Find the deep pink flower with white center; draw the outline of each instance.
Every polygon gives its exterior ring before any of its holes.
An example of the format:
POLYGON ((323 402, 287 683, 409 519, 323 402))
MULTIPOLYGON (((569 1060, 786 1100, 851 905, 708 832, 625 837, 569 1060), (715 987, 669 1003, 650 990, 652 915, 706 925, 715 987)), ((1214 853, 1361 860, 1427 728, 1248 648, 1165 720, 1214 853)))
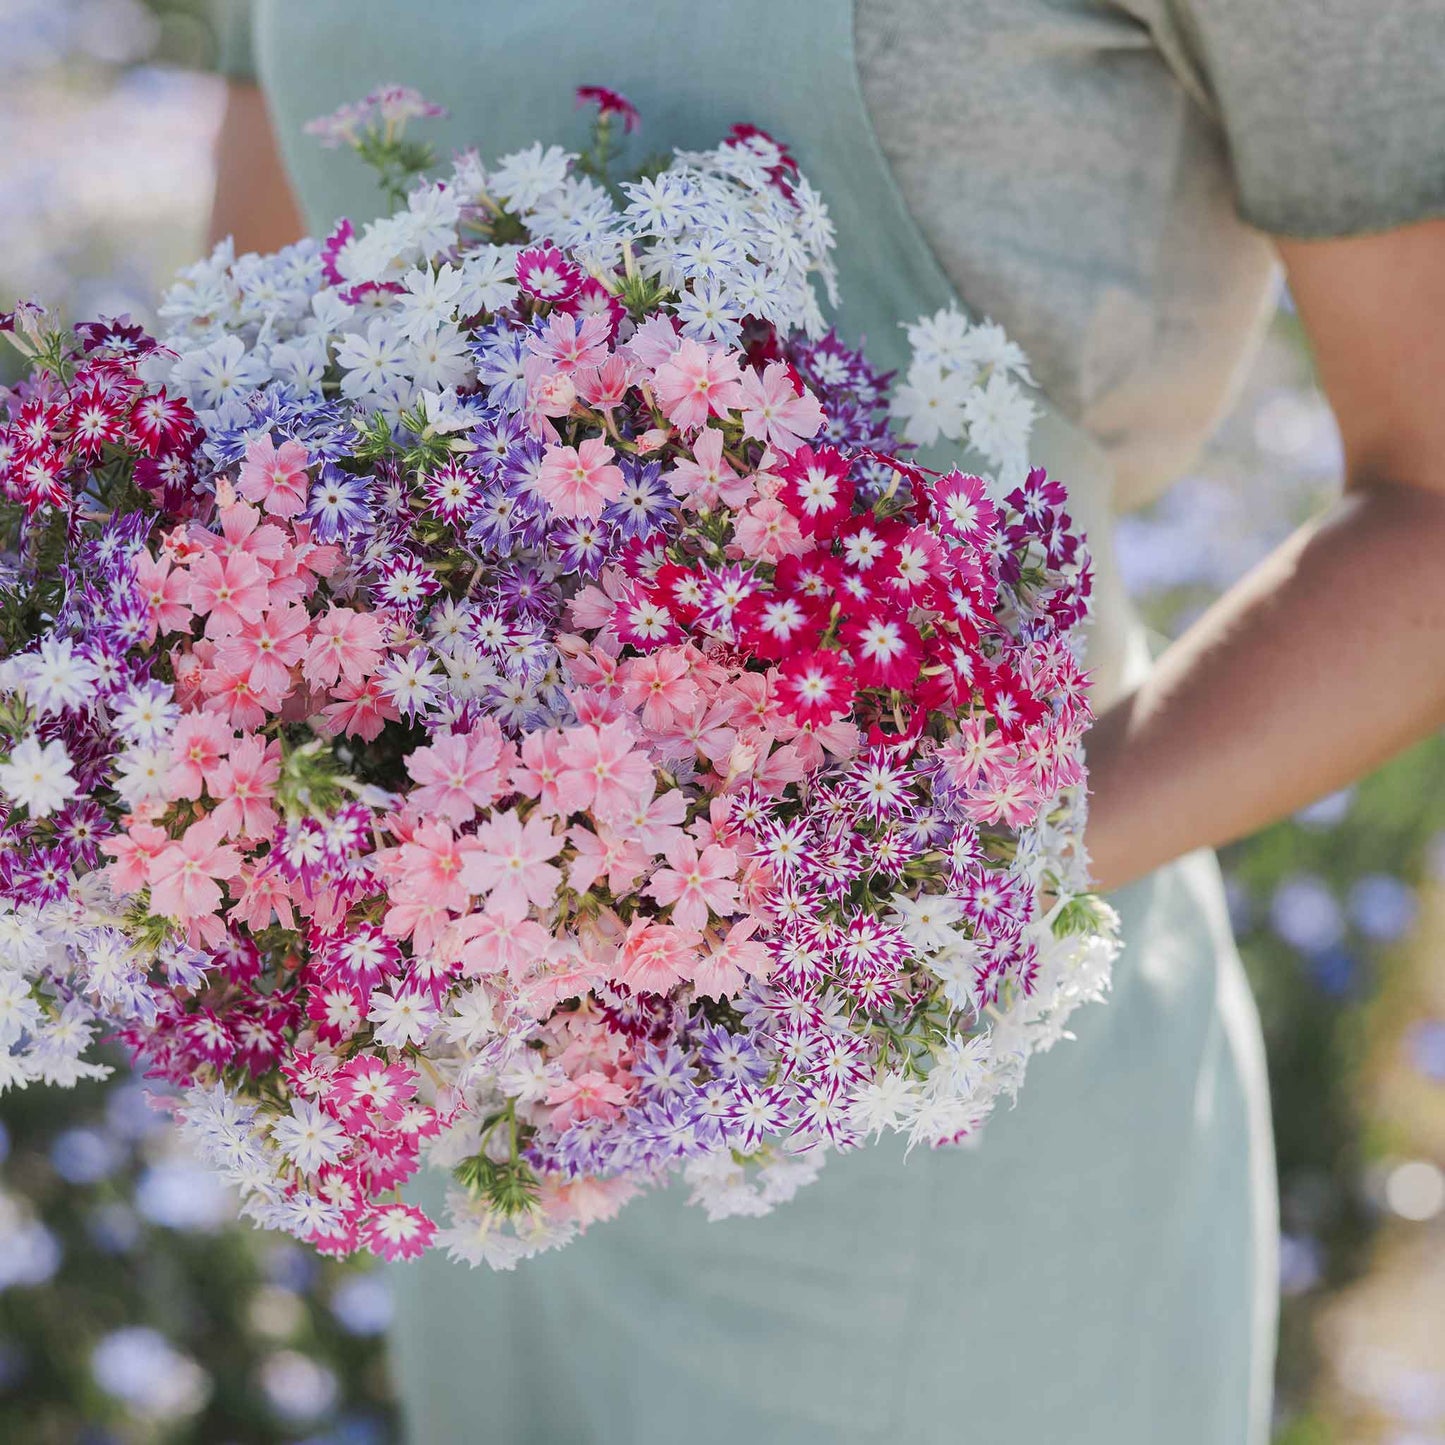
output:
POLYGON ((185 600, 197 614, 207 617, 206 635, 213 638, 232 636, 261 617, 269 601, 269 577, 252 557, 240 553, 226 557, 215 554, 208 554, 197 559, 190 567, 186 587, 185 600))
POLYGON ((946 531, 973 547, 978 548, 985 546, 996 530, 999 518, 998 509, 987 493, 987 484, 980 478, 953 470, 933 484, 926 494, 929 505, 946 531))
POLYGON ((551 904, 562 878, 561 870, 550 861, 561 850, 566 838, 553 832, 551 819, 535 813, 524 823, 510 810, 490 819, 479 827, 474 846, 467 854, 461 876, 465 887, 473 894, 489 896, 489 906, 515 917, 524 915, 530 906, 543 909, 551 904))
POLYGON ((202 793, 204 777, 230 749, 235 737, 233 729, 218 715, 204 713, 186 713, 179 719, 171 739, 172 763, 166 778, 166 796, 172 799, 198 799, 202 793))
POLYGON ((665 993, 692 977, 699 963, 700 934, 647 919, 635 919, 629 926, 619 948, 614 975, 629 988, 644 993, 665 993))
POLYGON ((529 351, 549 362, 555 371, 570 373, 580 367, 599 366, 608 358, 610 327, 604 318, 595 316, 584 318, 579 326, 577 317, 559 311, 551 316, 542 334, 528 337, 526 344, 529 351))
POLYGON ((236 486, 237 492, 249 501, 259 504, 270 514, 286 519, 293 518, 305 508, 309 483, 307 472, 309 460, 305 446, 289 439, 278 449, 268 434, 253 441, 247 447, 236 486))
POLYGON ((417 1091, 419 1075, 405 1064, 387 1062, 380 1058, 365 1055, 346 1061, 335 1071, 326 1104, 342 1122, 354 1127, 371 1114, 394 1123, 401 1119, 417 1091))
POLYGON ((558 786, 571 811, 591 810, 606 822, 620 819, 636 808, 639 799, 651 795, 655 785, 654 767, 645 754, 635 750, 632 729, 621 721, 599 726, 590 725, 569 729, 559 755, 565 768, 558 786))
POLYGON ((1020 767, 987 768, 982 779, 962 804, 970 819, 978 823, 1006 823, 1011 829, 1026 826, 1037 814, 1042 795, 1024 768, 1020 767))
POLYGON ((568 829, 568 837, 576 853, 568 868, 568 886, 580 893, 588 892, 599 877, 606 877, 609 890, 616 899, 629 891, 651 863, 654 855, 638 841, 600 825, 596 831, 578 825, 568 829))
POLYGON ((175 568, 169 558, 154 559, 145 549, 135 555, 132 565, 136 587, 148 610, 150 621, 147 642, 153 642, 158 634, 189 630, 192 612, 189 602, 190 578, 187 571, 175 568))
POLYGON ((625 660, 619 670, 625 704, 639 715, 644 727, 655 732, 670 728, 680 716, 690 714, 700 701, 699 685, 693 676, 688 650, 669 647, 645 657, 625 660))
POLYGON ((206 788, 218 804, 211 816, 232 837, 257 840, 269 837, 277 826, 278 816, 272 805, 281 766, 279 741, 246 735, 206 770, 206 788))
POLYGON ((780 362, 770 362, 761 373, 752 368, 745 372, 742 379, 742 396, 739 403, 745 434, 783 451, 792 451, 818 434, 825 422, 823 410, 815 396, 797 380, 790 367, 780 362))
POLYGON ((665 477, 675 496, 693 508, 716 508, 720 503, 732 507, 739 506, 750 499, 756 489, 752 477, 741 477, 724 455, 725 437, 720 429, 704 427, 692 442, 692 458, 681 457, 665 477))
POLYGON ((184 924, 216 916, 223 895, 218 881, 236 878, 241 870, 241 858, 237 849, 221 844, 222 830, 210 817, 191 825, 180 841, 173 842, 150 861, 147 871, 151 912, 184 924))
POLYGON ((816 644, 823 627, 817 606, 805 606, 803 599, 759 592, 745 601, 735 614, 734 623, 740 640, 754 655, 772 660, 778 660, 816 644))
POLYGON ((813 547, 812 539, 804 539, 798 520, 781 501, 775 498, 763 498, 754 501, 737 518, 734 525, 734 546, 729 549, 731 555, 740 555, 753 560, 776 562, 789 555, 799 555, 813 547))
POLYGON ((553 302, 563 300, 575 294, 583 283, 584 273, 565 257, 562 251, 552 245, 542 245, 525 249, 516 258, 516 276, 522 290, 540 300, 553 302))
POLYGON ((324 615, 315 621, 302 666, 303 679, 313 687, 331 687, 342 677, 353 683, 361 681, 372 672, 381 658, 385 635, 382 621, 374 614, 332 604, 324 615))
POLYGON ((361 1228, 361 1239, 372 1253, 390 1262, 418 1258, 426 1251, 436 1234, 436 1224, 418 1207, 397 1202, 374 1209, 366 1218, 361 1228))
POLYGON ((846 715, 852 705, 855 689, 854 679, 846 662, 839 653, 823 650, 811 650, 787 658, 776 673, 778 699, 784 710, 801 724, 824 725, 846 715))
POLYGON ((664 413, 674 425, 692 431, 704 426, 710 416, 723 417, 742 404, 744 394, 737 356, 723 349, 711 349, 697 341, 683 340, 672 355, 657 369, 654 381, 654 393, 664 413))
POLYGON ((916 682, 922 651, 921 638, 916 628, 904 618, 883 613, 846 620, 840 630, 853 658, 856 675, 860 685, 904 689, 916 682))
POLYGON ((614 464, 615 453, 600 438, 585 438, 578 447, 549 445, 532 487, 558 516, 594 518, 599 516, 607 504, 620 497, 626 485, 622 470, 614 464))
POLYGON ((293 604, 266 612, 258 621, 247 623, 238 635, 225 637, 218 643, 216 657, 219 666, 233 673, 245 675, 253 688, 260 692, 284 693, 290 686, 289 668, 301 660, 306 650, 309 619, 304 608, 293 604))
POLYGON ((644 652, 681 640, 684 633, 666 601, 638 583, 625 589, 617 604, 612 620, 618 639, 623 643, 644 652))
POLYGON ((779 497, 798 519, 803 530, 814 535, 831 535, 839 523, 851 513, 856 488, 849 478, 850 464, 836 448, 825 446, 815 449, 804 445, 774 469, 784 484, 779 497))
POLYGON ((478 809, 490 807, 502 790, 514 753, 495 722, 487 719, 470 732, 441 734, 428 746, 413 751, 406 760, 407 771, 417 785, 408 797, 414 811, 420 814, 438 814, 456 824, 470 823, 478 809))
POLYGON ((736 876, 738 860, 735 850, 715 845, 706 847, 700 853, 691 839, 683 837, 672 844, 665 855, 670 866, 657 871, 644 891, 662 905, 672 905, 672 920, 680 927, 699 931, 707 925, 710 911, 726 917, 738 908, 736 876))
POLYGON ((948 570, 943 547, 938 538, 925 527, 913 527, 895 545, 892 558, 893 570, 889 580, 893 588, 908 604, 924 604, 933 596, 946 577, 948 570))
POLYGON ((307 993, 306 1016, 316 1029, 317 1036, 327 1044, 336 1045, 351 1037, 362 1026, 365 998, 340 982, 329 982, 312 986, 307 993))

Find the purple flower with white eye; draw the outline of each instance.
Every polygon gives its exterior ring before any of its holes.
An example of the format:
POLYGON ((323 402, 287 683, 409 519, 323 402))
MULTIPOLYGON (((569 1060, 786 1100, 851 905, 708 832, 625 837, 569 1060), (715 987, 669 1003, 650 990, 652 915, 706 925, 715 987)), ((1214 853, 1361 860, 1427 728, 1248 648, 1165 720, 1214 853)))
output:
POLYGON ((694 1078, 694 1069, 688 1054, 675 1043, 669 1043, 665 1049, 650 1046, 645 1049, 632 1071, 644 1093, 659 1098, 683 1095, 690 1092, 694 1078))
POLYGON ((478 381, 486 389, 488 405, 510 413, 520 412, 526 403, 526 382, 524 368, 530 354, 526 344, 528 333, 523 330, 509 330, 498 327, 480 334, 472 347, 478 381))
POLYGON ((75 862, 85 868, 95 867, 100 859, 100 843, 112 834, 113 828, 104 811, 96 801, 90 798, 73 800, 54 816, 53 824, 57 841, 68 849, 75 862))
POLYGON ((746 1035, 732 1033, 720 1026, 714 1025, 708 1029, 700 1044, 699 1061, 716 1076, 725 1080, 759 1082, 768 1076, 769 1063, 757 1045, 746 1035))
POLYGON ((549 533, 548 548, 558 562, 564 574, 575 574, 588 579, 595 578, 612 556, 615 533, 604 519, 573 518, 557 520, 549 533))
POLYGON ((556 616, 558 604, 558 592, 549 575, 534 563, 518 563, 502 569, 497 578, 497 593, 502 606, 522 617, 542 621, 549 621, 556 616))
POLYGON ((505 469, 525 446, 530 437, 524 421, 515 413, 497 410, 468 433, 468 440, 475 449, 470 456, 489 480, 498 480, 505 469))
POLYGON ((662 480, 660 463, 640 465, 628 457, 622 465, 625 482, 623 493, 603 510, 602 517, 617 527, 623 537, 647 537, 674 516, 678 503, 669 486, 662 480))
POLYGON ((316 480, 312 483, 304 516, 311 522, 314 535, 319 542, 331 543, 345 540, 365 531, 371 525, 370 484, 367 478, 353 475, 328 462, 324 463, 316 480))

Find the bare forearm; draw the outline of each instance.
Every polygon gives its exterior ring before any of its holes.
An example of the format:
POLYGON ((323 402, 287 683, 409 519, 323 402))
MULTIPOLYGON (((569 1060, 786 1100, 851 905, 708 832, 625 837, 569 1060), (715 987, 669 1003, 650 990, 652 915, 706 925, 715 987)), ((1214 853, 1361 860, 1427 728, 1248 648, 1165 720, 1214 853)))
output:
POLYGON ((1092 806, 1088 837, 1096 877, 1105 888, 1114 888, 1198 846, 1219 845, 1253 831, 1356 778, 1445 723, 1445 495, 1418 487, 1380 484, 1348 492, 1322 521, 1301 530, 1237 585, 1162 655, 1148 680, 1101 717, 1089 740, 1092 806))
POLYGON ((299 239, 304 229, 282 165, 262 93, 256 85, 232 81, 228 86, 226 106, 216 142, 216 187, 209 229, 211 243, 234 235, 238 251, 271 251, 299 239))

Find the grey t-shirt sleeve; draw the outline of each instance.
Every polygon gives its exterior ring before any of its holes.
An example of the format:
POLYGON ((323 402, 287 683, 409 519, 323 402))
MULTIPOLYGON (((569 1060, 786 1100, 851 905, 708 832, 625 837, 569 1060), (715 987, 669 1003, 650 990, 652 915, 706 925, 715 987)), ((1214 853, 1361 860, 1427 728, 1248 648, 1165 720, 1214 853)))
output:
POLYGON ((1300 237, 1339 236, 1381 230, 1445 213, 1445 0, 1158 0, 1150 19, 1161 48, 1190 91, 1214 112, 1223 131, 1234 171, 1240 215, 1251 224, 1272 233, 1300 237))
POLYGON ((206 0, 205 9, 215 41, 214 68, 219 73, 233 79, 255 80, 255 69, 252 51, 251 0, 206 0))

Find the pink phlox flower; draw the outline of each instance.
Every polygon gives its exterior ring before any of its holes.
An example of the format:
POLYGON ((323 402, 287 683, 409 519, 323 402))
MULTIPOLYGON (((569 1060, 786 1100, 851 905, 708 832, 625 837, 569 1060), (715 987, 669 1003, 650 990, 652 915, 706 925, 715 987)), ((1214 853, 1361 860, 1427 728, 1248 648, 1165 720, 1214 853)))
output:
POLYGON ((804 538, 797 518, 777 498, 755 500, 735 520, 729 555, 777 563, 782 557, 799 555, 811 549, 812 541, 804 538))
POLYGON ((381 657, 385 636, 382 620, 376 615, 333 604, 315 623, 302 665, 302 676, 312 687, 332 687, 340 677, 353 684, 361 681, 373 671, 381 657))
POLYGON ((466 976, 473 977, 500 973, 519 974, 528 961, 544 955, 552 941, 552 936, 539 923, 525 917, 511 916, 491 909, 469 914, 456 921, 447 932, 442 945, 449 953, 455 953, 466 976))
POLYGON ((590 890, 599 878, 605 876, 609 890, 615 899, 630 891, 652 861, 653 853, 633 838, 618 835, 601 824, 596 831, 580 826, 570 828, 567 835, 576 852, 568 868, 569 886, 581 894, 590 890))
POLYGON ((262 505, 267 512, 282 518, 294 517, 305 508, 309 481, 306 470, 309 463, 306 447, 296 441, 286 440, 278 450, 270 436, 266 435, 251 442, 246 450, 236 487, 238 493, 249 501, 262 505))
POLYGON ((615 452, 599 438, 590 437, 581 441, 580 446, 552 446, 547 449, 532 488, 558 516, 595 518, 600 516, 606 505, 620 497, 626 485, 623 473, 614 463, 615 452))
POLYGON ((169 846, 171 841, 164 829, 152 823, 138 820, 131 822, 128 830, 102 840, 100 847, 114 859, 106 871, 112 887, 118 894, 132 894, 146 886, 152 861, 169 846))
POLYGON ((604 975, 597 966, 572 947, 557 946, 549 955, 535 959, 532 966, 518 982, 517 1008, 525 1017, 540 1020, 551 1015, 559 1003, 572 998, 585 998, 590 990, 602 982, 604 975))
POLYGON ((573 375, 578 397, 588 406, 608 413, 622 404, 626 399, 635 377, 635 368, 628 358, 619 354, 610 354, 600 364, 578 368, 573 375))
POLYGON ((561 816, 570 811, 561 793, 559 785, 564 765, 560 757, 564 736, 559 730, 540 730, 528 734, 522 742, 519 761, 512 771, 511 786, 522 795, 537 800, 539 811, 552 816, 561 816))
POLYGON ((523 823, 513 810, 492 817, 479 827, 473 847, 467 854, 462 875, 466 888, 473 893, 489 895, 489 907, 517 916, 525 914, 529 905, 540 909, 550 906, 563 874, 551 861, 562 848, 565 838, 553 832, 551 818, 535 813, 523 823))
POLYGON ((266 612, 258 621, 248 623, 237 635, 225 638, 217 644, 217 664, 235 674, 244 674, 253 688, 260 692, 284 693, 289 690, 290 678, 289 669, 305 656, 309 619, 304 608, 292 604, 266 612))
POLYGON ((222 528, 219 535, 199 527, 193 530, 192 539, 206 550, 224 558, 238 554, 250 557, 265 567, 281 560, 286 544, 285 533, 276 524, 261 522, 261 513, 255 508, 234 500, 228 505, 220 505, 217 516, 222 528))
POLYGON ((633 919, 619 947, 615 969, 616 977, 629 988, 646 993, 665 993, 693 976, 699 963, 700 933, 644 918, 633 919))
POLYGON ((278 815, 271 805, 281 768, 279 742, 255 736, 244 736, 231 747, 228 754, 218 759, 206 772, 206 788, 217 804, 212 816, 228 835, 241 839, 261 839, 269 837, 277 827, 278 815))
POLYGON ((186 571, 175 568, 168 557, 154 558, 144 549, 136 554, 132 564, 136 588, 147 608, 149 617, 148 643, 153 643, 158 634, 189 630, 192 614, 189 602, 189 577, 186 571))
POLYGON ((681 928, 700 931, 707 924, 710 911, 724 917, 735 911, 738 903, 735 875, 738 867, 738 856, 732 849, 712 844, 699 851, 691 839, 684 836, 671 844, 665 853, 669 866, 656 872, 644 891, 662 905, 672 905, 672 920, 681 928))
POLYGON ((407 771, 417 785, 411 792, 409 803, 418 813, 435 813, 457 824, 469 823, 478 809, 490 807, 502 791, 516 753, 495 722, 487 718, 469 732, 440 734, 427 746, 413 751, 406 760, 407 771))
POLYGON ((758 917, 746 917, 734 924, 722 942, 703 954, 694 978, 694 987, 700 995, 720 999, 736 995, 742 990, 749 978, 768 978, 773 966, 773 956, 766 945, 753 937, 763 923, 758 917))
POLYGON ((705 426, 692 441, 692 458, 682 457, 665 477, 674 494, 691 509, 714 508, 721 504, 736 508, 752 498, 755 488, 751 477, 740 476, 723 454, 725 439, 720 429, 705 426))
POLYGON ((745 435, 790 453, 817 435, 826 421, 822 407, 809 389, 798 382, 789 365, 773 361, 760 373, 751 367, 742 375, 741 396, 736 404, 741 408, 745 435))
POLYGON ((674 319, 662 313, 653 313, 640 323, 622 349, 649 372, 654 372, 674 355, 683 342, 674 319))
POLYGON ((546 1102, 552 1109, 548 1122, 554 1129, 565 1130, 581 1119, 594 1118, 613 1120, 621 1117, 623 1107, 628 1101, 629 1095, 626 1089, 600 1071, 587 1071, 574 1078, 567 1078, 554 1085, 547 1094, 546 1102))
POLYGON ((651 854, 661 854, 681 836, 681 826, 686 820, 688 808, 687 798, 680 789, 672 788, 657 797, 650 797, 645 803, 639 800, 639 805, 618 821, 618 827, 623 830, 628 838, 634 839, 651 854))
POLYGON ((346 734, 370 742, 378 736, 386 722, 399 720, 400 713, 392 701, 381 691, 381 680, 375 673, 355 682, 343 680, 332 689, 333 702, 323 708, 314 725, 328 735, 346 734))
POLYGON ((255 686, 247 674, 211 666, 203 671, 200 678, 201 686, 206 696, 205 710, 225 717, 232 728, 249 731, 260 727, 279 711, 284 695, 284 690, 273 691, 255 686))
POLYGON ((233 636, 249 624, 259 620, 268 604, 270 596, 270 577, 253 558, 242 553, 224 557, 217 554, 209 554, 197 560, 190 569, 187 590, 187 601, 196 614, 206 617, 206 635, 212 639, 233 636))
POLYGON ((659 732, 672 727, 679 717, 690 714, 701 700, 698 685, 693 678, 689 650, 682 648, 665 648, 646 656, 625 661, 619 669, 624 701, 630 709, 639 713, 642 724, 649 732, 659 732))
POLYGON ((569 729, 559 755, 565 767, 558 788, 570 811, 592 810, 598 818, 609 821, 623 817, 636 808, 638 798, 650 796, 655 786, 655 770, 650 760, 635 748, 630 724, 620 721, 598 726, 590 725, 569 729))
POLYGON ((711 349, 696 341, 683 339, 674 353, 655 371, 654 388, 658 403, 670 421, 689 432, 704 426, 710 416, 724 417, 743 404, 745 393, 737 356, 723 348, 711 349))
POLYGON ((288 882, 276 867, 246 865, 239 874, 239 895, 229 914, 232 923, 243 925, 254 933, 258 933, 270 926, 274 920, 287 929, 293 929, 296 923, 293 905, 301 888, 288 882))
POLYGON ((150 860, 147 873, 152 911, 181 923, 189 923, 217 915, 223 893, 217 881, 235 879, 241 871, 241 856, 235 848, 221 844, 222 830, 210 817, 190 825, 181 839, 172 843, 150 860))
POLYGON ((214 714, 185 713, 178 721, 171 739, 171 765, 166 777, 166 796, 172 799, 198 800, 202 793, 205 776, 225 755, 235 741, 235 731, 220 717, 214 714))
POLYGON ((599 366, 608 358, 610 327, 606 319, 598 316, 585 317, 580 323, 574 315, 558 312, 550 317, 544 330, 540 335, 529 336, 525 344, 532 353, 549 361, 556 370, 569 373, 581 367, 599 366))
POLYGON ((448 914, 465 912, 469 902, 464 873, 479 849, 475 839, 458 839, 446 823, 427 821, 418 824, 409 840, 395 848, 379 850, 374 856, 376 868, 391 885, 392 908, 387 913, 384 926, 393 937, 412 936, 417 949, 424 952, 432 948, 450 920, 448 914))

